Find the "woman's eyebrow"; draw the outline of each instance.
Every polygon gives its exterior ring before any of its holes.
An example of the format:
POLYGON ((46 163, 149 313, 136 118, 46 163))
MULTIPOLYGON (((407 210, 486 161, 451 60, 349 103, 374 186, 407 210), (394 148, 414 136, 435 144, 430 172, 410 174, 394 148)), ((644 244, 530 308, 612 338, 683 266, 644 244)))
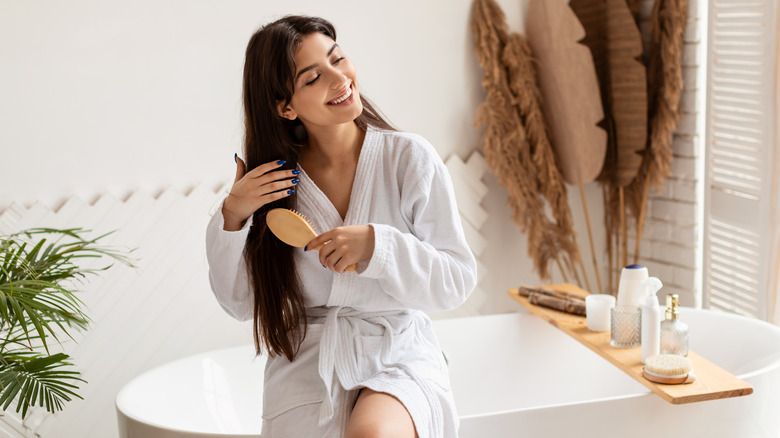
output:
MULTIPOLYGON (((317 67, 319 65, 315 63, 305 68, 304 68, 297 73, 295 77, 295 81, 297 81, 300 76, 306 72, 317 67)), ((328 57, 332 54, 336 47, 338 47, 338 44, 334 43, 334 44, 330 49, 327 54, 328 57)))

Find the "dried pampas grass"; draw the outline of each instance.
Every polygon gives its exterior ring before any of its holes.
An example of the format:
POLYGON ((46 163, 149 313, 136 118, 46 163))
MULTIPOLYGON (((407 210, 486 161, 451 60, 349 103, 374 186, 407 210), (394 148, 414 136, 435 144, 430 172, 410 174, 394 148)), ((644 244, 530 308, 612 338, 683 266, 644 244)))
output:
POLYGON ((682 65, 683 38, 688 16, 688 0, 656 0, 651 17, 651 35, 648 72, 649 121, 650 138, 648 146, 643 158, 642 171, 631 184, 631 190, 640 194, 641 199, 634 211, 637 219, 637 235, 634 262, 638 261, 645 218, 648 193, 651 186, 659 190, 670 173, 673 156, 672 138, 681 114, 680 103, 683 88, 682 65))
POLYGON ((681 113, 679 105, 683 87, 682 66, 683 36, 688 16, 688 0, 657 0, 653 11, 651 23, 651 55, 648 69, 649 79, 650 113, 650 142, 648 152, 645 157, 647 164, 647 178, 651 186, 658 189, 670 173, 672 157, 672 137, 681 113))
MULTIPOLYGON (((643 59, 647 60, 647 98, 648 140, 642 153, 641 162, 638 172, 623 189, 622 197, 618 187, 611 185, 604 188, 605 224, 607 231, 607 247, 610 264, 610 271, 616 274, 618 270, 612 268, 626 263, 626 239, 624 235, 617 235, 614 231, 622 228, 621 221, 628 213, 634 217, 637 235, 634 253, 634 263, 638 263, 649 187, 660 188, 670 172, 672 157, 672 136, 680 116, 679 104, 683 86, 681 64, 684 31, 687 20, 688 0, 655 0, 650 21, 650 40, 644 40, 645 51, 643 59), (619 252, 613 249, 623 246, 623 258, 618 256, 619 252)), ((572 0, 571 4, 586 27, 588 36, 584 42, 592 49, 597 67, 608 64, 598 59, 602 50, 598 46, 600 41, 607 41, 603 27, 603 21, 593 17, 607 12, 594 12, 593 9, 606 8, 609 0, 572 0), (590 7, 584 8, 587 3, 590 7)), ((611 135, 607 161, 600 180, 606 179, 615 172, 614 160, 618 159, 616 149, 612 143, 615 137, 611 135)), ((637 24, 640 20, 639 16, 641 0, 626 0, 629 7, 637 24)), ((607 107, 608 119, 615 110, 607 107)), ((608 130, 615 129, 611 123, 606 123, 608 130)))
POLYGON ((554 151, 549 139, 547 127, 542 109, 542 99, 537 83, 531 50, 523 35, 515 33, 510 35, 501 60, 507 69, 510 89, 517 100, 517 107, 530 147, 530 158, 533 166, 536 170, 537 190, 547 202, 556 223, 548 223, 543 240, 554 249, 554 255, 565 254, 566 264, 575 276, 574 264, 581 264, 579 250, 573 228, 573 223, 568 203, 567 192, 556 158, 554 151))
POLYGON ((557 262, 565 277, 564 264, 573 275, 573 263, 581 263, 572 227, 571 215, 566 200, 566 190, 554 159, 541 110, 540 100, 529 50, 522 37, 508 32, 503 11, 493 0, 475 0, 472 6, 471 29, 475 39, 475 52, 483 72, 482 84, 487 98, 477 109, 475 119, 478 126, 485 127, 481 142, 487 164, 498 177, 500 183, 507 190, 513 219, 527 236, 529 254, 540 277, 545 280, 550 279, 550 263, 557 262))

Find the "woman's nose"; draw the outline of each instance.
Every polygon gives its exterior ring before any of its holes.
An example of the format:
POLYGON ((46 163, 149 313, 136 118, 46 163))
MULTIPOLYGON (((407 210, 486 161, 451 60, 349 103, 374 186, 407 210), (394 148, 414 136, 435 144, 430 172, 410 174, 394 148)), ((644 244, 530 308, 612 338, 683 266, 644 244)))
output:
POLYGON ((339 89, 344 87, 348 83, 349 79, 345 74, 335 69, 333 69, 330 75, 329 81, 331 89, 339 89))
POLYGON ((331 82, 331 88, 335 90, 337 90, 345 87, 348 82, 348 78, 345 75, 341 74, 339 75, 334 75, 334 77, 331 82))

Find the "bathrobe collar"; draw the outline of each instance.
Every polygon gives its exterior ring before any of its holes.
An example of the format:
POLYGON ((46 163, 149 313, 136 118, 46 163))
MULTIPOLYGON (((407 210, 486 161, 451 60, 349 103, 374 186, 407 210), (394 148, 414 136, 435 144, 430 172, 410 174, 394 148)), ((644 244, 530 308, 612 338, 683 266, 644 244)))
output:
POLYGON ((376 129, 369 126, 366 133, 360 152, 346 217, 342 219, 338 211, 328 198, 301 167, 297 169, 301 171, 298 191, 303 203, 311 208, 310 214, 312 222, 318 225, 318 233, 341 226, 357 224, 364 224, 368 222, 369 202, 369 188, 373 182, 375 172, 373 170, 377 162, 376 156, 380 149, 378 142, 380 136, 376 129))
MULTIPOLYGON (((381 150, 381 135, 375 128, 368 126, 359 157, 346 216, 343 220, 336 208, 322 191, 311 179, 302 168, 298 167, 301 172, 298 190, 301 204, 308 208, 300 208, 316 227, 316 232, 321 233, 342 226, 369 223, 370 201, 370 189, 374 182, 378 160, 377 156, 381 150)), ((333 274, 333 280, 327 304, 328 307, 344 307, 348 302, 354 288, 355 272, 346 272, 342 274, 333 274)))

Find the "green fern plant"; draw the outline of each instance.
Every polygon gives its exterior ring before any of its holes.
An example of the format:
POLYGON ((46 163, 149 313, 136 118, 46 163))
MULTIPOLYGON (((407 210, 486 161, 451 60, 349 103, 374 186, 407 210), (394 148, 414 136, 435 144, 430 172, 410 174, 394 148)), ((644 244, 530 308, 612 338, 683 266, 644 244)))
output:
POLYGON ((38 405, 53 413, 62 410, 65 404, 75 398, 82 398, 77 392, 81 383, 86 383, 70 361, 67 353, 50 353, 50 340, 59 343, 64 336, 74 339, 73 333, 87 329, 90 320, 82 309, 83 303, 77 296, 78 288, 88 276, 107 270, 115 261, 134 267, 129 252, 98 243, 106 234, 90 239, 84 238, 89 232, 79 228, 67 229, 35 228, 0 237, 0 405, 5 412, 16 399, 16 412, 25 417, 30 407, 38 405), (95 258, 108 258, 110 262, 98 268, 83 268, 80 262, 95 258))

